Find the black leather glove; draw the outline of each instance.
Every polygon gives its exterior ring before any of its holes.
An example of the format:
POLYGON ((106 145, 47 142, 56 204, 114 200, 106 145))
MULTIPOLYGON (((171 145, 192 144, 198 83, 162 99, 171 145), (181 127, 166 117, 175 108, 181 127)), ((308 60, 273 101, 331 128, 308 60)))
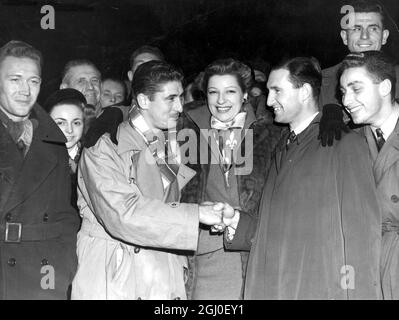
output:
POLYGON ((86 148, 92 147, 104 133, 109 133, 112 142, 117 145, 118 143, 116 136, 118 127, 123 120, 123 113, 119 108, 115 107, 106 107, 103 112, 98 118, 93 120, 83 140, 83 146, 86 148))
POLYGON ((321 142, 323 147, 327 146, 332 146, 334 140, 340 140, 342 135, 342 131, 348 133, 349 129, 343 120, 343 113, 342 106, 335 104, 325 104, 322 109, 322 116, 320 121, 318 138, 321 142))

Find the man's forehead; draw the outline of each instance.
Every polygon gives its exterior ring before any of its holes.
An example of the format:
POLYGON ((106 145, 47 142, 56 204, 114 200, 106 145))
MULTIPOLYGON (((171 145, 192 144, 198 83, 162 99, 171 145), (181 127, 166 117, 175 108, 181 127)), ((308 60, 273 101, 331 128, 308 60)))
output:
POLYGON ((354 20, 355 24, 377 24, 381 26, 382 26, 382 17, 380 13, 376 12, 355 12, 354 15, 354 20))
POLYGON ((134 64, 138 63, 139 62, 146 62, 154 60, 159 60, 159 58, 154 54, 146 52, 144 52, 136 56, 134 60, 134 64))
POLYGON ((170 82, 162 83, 160 84, 158 88, 159 88, 158 92, 165 96, 172 95, 180 95, 183 93, 183 89, 182 84, 180 81, 168 81, 170 82))
POLYGON ((92 77, 100 77, 100 75, 98 71, 96 69, 89 65, 76 65, 78 66, 73 66, 69 71, 70 76, 73 77, 89 76, 92 77))
POLYGON ((268 79, 267 84, 268 87, 271 87, 286 80, 288 81, 289 71, 285 69, 279 68, 281 69, 276 69, 272 71, 271 72, 268 79))
POLYGON ((346 69, 343 73, 341 77, 341 84, 350 85, 354 84, 355 83, 363 83, 368 80, 366 79, 372 79, 367 71, 365 66, 361 66, 363 67, 355 67, 346 69))
POLYGON ((41 71, 41 69, 38 62, 28 57, 22 57, 6 56, 0 64, 0 70, 2 71, 6 71, 8 74, 21 72, 22 70, 26 71, 28 70, 34 74, 40 77, 41 71))

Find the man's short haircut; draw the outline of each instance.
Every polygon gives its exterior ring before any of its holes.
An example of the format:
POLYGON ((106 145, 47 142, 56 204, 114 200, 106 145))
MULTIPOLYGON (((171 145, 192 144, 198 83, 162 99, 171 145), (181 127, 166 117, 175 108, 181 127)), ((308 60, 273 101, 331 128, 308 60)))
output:
POLYGON ((395 99, 396 89, 396 81, 397 81, 395 69, 395 64, 391 57, 381 51, 365 51, 367 52, 354 53, 348 54, 344 59, 339 70, 339 76, 346 70, 350 68, 360 68, 364 67, 370 76, 374 83, 378 84, 386 79, 390 81, 392 86, 391 91, 391 100, 393 103, 395 99))
POLYGON ((40 73, 41 72, 43 59, 41 52, 32 46, 25 42, 15 40, 11 40, 0 48, 0 65, 5 58, 10 56, 18 58, 28 58, 36 62, 39 68, 40 73))
POLYGON ((143 45, 137 49, 131 54, 129 62, 130 62, 130 69, 134 68, 133 67, 134 61, 137 57, 139 55, 144 53, 148 53, 153 55, 157 57, 159 61, 165 61, 164 55, 163 54, 160 49, 154 46, 147 45, 143 45))
POLYGON ((231 58, 226 59, 220 59, 213 62, 207 66, 204 72, 202 83, 202 90, 206 95, 209 80, 212 76, 217 75, 231 75, 235 77, 243 93, 248 92, 252 84, 251 70, 250 67, 239 61, 231 58))
POLYGON ((352 6, 354 8, 354 12, 361 13, 380 13, 383 29, 385 25, 385 19, 386 15, 384 9, 384 8, 380 3, 379 1, 369 0, 352 0, 345 4, 352 6))
POLYGON ((289 79, 292 84, 294 88, 298 88, 302 87, 307 82, 312 88, 314 98, 318 99, 320 94, 322 79, 321 67, 317 59, 313 57, 296 57, 286 60, 284 60, 271 69, 273 71, 279 69, 284 69, 289 71, 289 79))
POLYGON ((172 81, 183 82, 183 74, 176 68, 170 64, 163 61, 152 60, 142 64, 138 67, 133 77, 132 86, 133 97, 135 98, 141 93, 147 95, 151 100, 155 93, 161 91, 161 86, 166 83, 172 81))
POLYGON ((101 79, 101 74, 99 70, 95 65, 94 63, 87 59, 75 59, 77 60, 72 60, 67 62, 63 70, 62 75, 62 83, 68 84, 69 82, 69 73, 70 71, 73 67, 86 65, 91 67, 97 71, 101 79))

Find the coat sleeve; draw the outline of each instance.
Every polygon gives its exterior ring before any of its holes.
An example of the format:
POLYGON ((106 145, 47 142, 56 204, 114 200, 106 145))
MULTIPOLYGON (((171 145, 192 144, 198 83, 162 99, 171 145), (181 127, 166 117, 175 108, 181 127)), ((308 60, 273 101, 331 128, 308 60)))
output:
POLYGON ((374 178, 372 172, 372 164, 367 144, 360 135, 353 133, 344 136, 337 151, 337 190, 340 201, 341 223, 345 260, 345 264, 341 270, 341 287, 346 286, 348 299, 380 299, 379 275, 379 263, 381 239, 381 215, 377 200, 374 178))
POLYGON ((199 221, 197 204, 172 203, 166 204, 159 200, 143 196, 135 183, 126 176, 124 168, 125 164, 118 155, 114 146, 107 135, 103 135, 93 148, 85 149, 82 155, 79 166, 80 173, 79 186, 81 190, 81 195, 99 222, 111 236, 128 243, 144 246, 167 249, 196 250, 197 246, 199 221))
POLYGON ((224 245, 227 250, 248 251, 251 249, 253 236, 254 237, 257 225, 257 219, 255 215, 252 215, 246 212, 240 211, 240 219, 236 231, 232 240, 227 239, 229 238, 225 234, 224 241, 224 245))

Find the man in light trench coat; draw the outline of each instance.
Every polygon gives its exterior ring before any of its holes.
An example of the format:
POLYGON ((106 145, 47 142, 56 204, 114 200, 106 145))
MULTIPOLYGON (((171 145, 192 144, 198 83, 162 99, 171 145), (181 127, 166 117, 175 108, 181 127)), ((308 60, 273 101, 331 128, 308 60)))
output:
POLYGON ((78 270, 73 283, 72 299, 186 299, 185 284, 187 273, 187 251, 195 251, 197 247, 199 222, 210 225, 221 224, 222 203, 202 205, 179 203, 180 190, 194 176, 194 171, 182 164, 178 145, 171 134, 168 144, 168 153, 163 147, 163 130, 175 130, 177 120, 182 109, 182 74, 169 64, 159 61, 151 61, 140 65, 134 75, 132 87, 136 106, 131 112, 128 120, 120 124, 117 135, 118 145, 113 143, 108 133, 104 134, 95 145, 83 151, 80 163, 78 180, 79 188, 78 204, 82 218, 82 227, 78 235, 78 270))

